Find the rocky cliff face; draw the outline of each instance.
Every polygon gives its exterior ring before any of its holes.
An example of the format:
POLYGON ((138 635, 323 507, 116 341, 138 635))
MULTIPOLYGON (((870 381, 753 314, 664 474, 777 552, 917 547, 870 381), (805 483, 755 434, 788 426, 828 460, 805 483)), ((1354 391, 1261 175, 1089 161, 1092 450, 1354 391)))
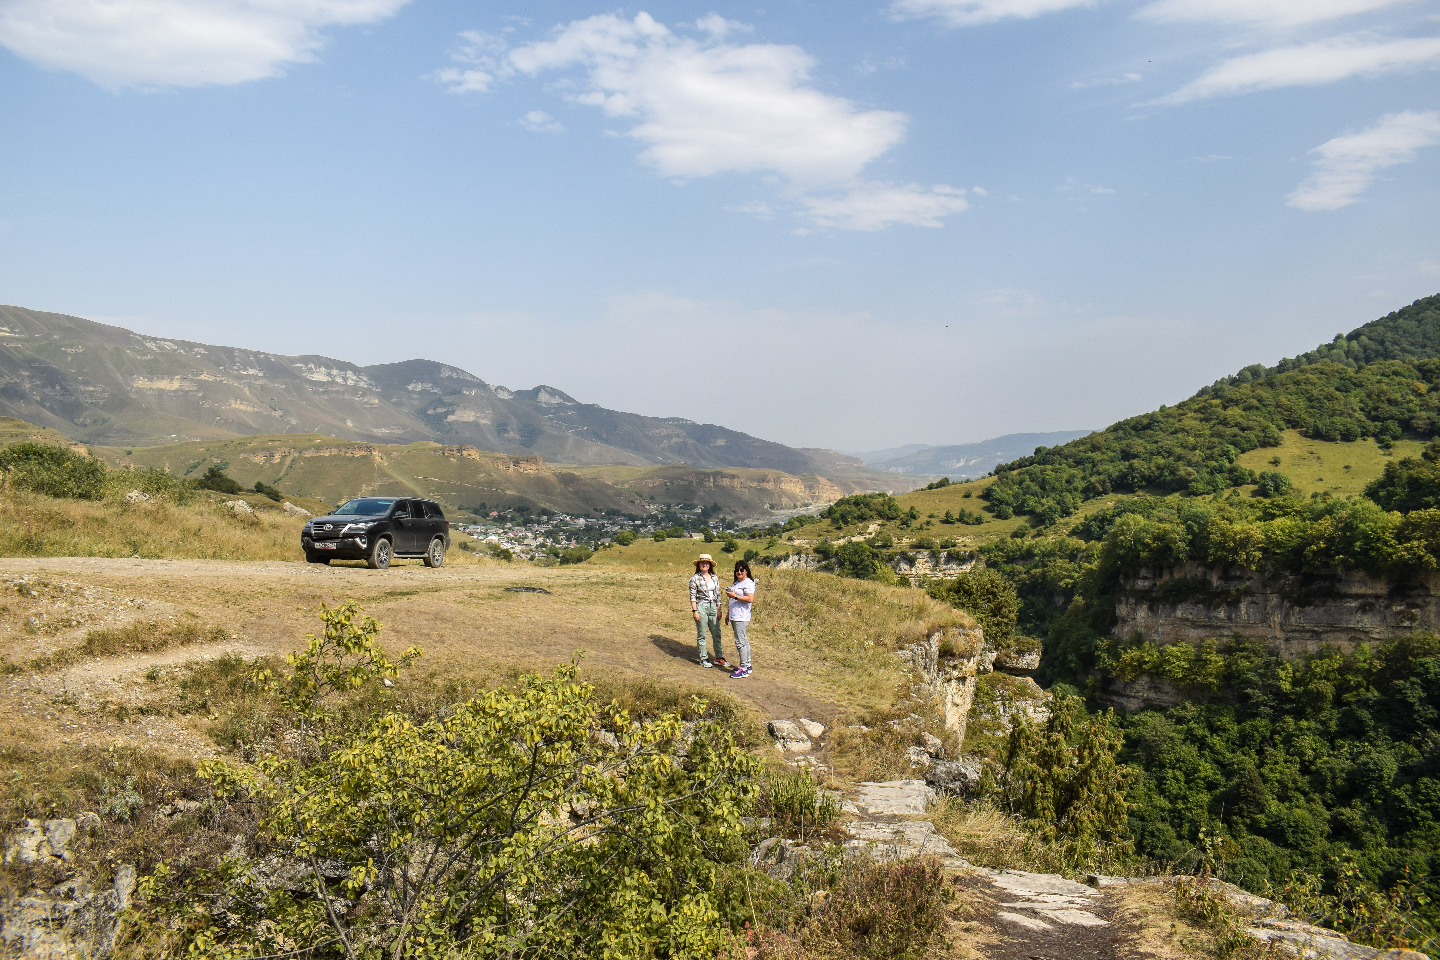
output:
POLYGON ((1411 583, 1397 584, 1355 571, 1301 577, 1242 570, 1224 571, 1188 564, 1169 570, 1148 573, 1125 580, 1117 597, 1117 635, 1125 639, 1137 635, 1156 644, 1237 638, 1261 641, 1283 657, 1313 653, 1326 645, 1349 651, 1359 642, 1372 642, 1416 630, 1440 631, 1440 575, 1433 574, 1411 583))

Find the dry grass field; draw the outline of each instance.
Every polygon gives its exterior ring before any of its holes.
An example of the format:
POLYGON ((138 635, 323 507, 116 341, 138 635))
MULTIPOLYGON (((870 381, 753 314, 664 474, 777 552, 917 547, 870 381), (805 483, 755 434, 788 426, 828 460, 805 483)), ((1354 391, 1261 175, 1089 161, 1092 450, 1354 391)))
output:
POLYGON ((400 561, 386 572, 355 565, 170 558, 12 558, 0 559, 0 656, 8 674, 0 684, 10 738, 104 748, 117 744, 164 746, 183 756, 210 753, 205 714, 171 714, 164 709, 167 683, 184 677, 188 664, 233 655, 247 658, 278 656, 297 648, 318 625, 319 606, 355 599, 384 626, 384 644, 397 651, 415 644, 425 652, 414 673, 430 682, 480 685, 529 670, 547 670, 582 654, 585 675, 615 683, 650 682, 739 697, 758 718, 809 716, 829 722, 890 705, 901 676, 894 648, 947 624, 968 623, 967 617, 913 590, 790 571, 763 571, 752 637, 755 673, 741 681, 695 663, 694 630, 685 589, 690 567, 660 570, 615 566, 543 567, 470 558, 470 564, 431 570, 416 561, 400 561), (176 639, 125 646, 124 636, 145 637, 167 632, 176 639))

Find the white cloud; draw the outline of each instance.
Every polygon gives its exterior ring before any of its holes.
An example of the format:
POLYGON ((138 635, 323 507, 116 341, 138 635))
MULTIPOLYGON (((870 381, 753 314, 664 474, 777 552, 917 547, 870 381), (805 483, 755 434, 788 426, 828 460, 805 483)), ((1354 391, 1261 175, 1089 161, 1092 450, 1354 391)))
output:
POLYGON ((1415 161, 1421 148, 1440 143, 1440 111, 1406 111, 1385 116, 1364 131, 1335 138, 1311 150, 1314 171, 1311 176, 1286 198, 1287 205, 1304 211, 1331 211, 1355 203, 1376 178, 1377 171, 1396 165, 1415 161))
POLYGON ((895 184, 870 182, 861 184, 840 195, 809 195, 801 198, 809 219, 817 226, 850 230, 873 231, 897 224, 941 228, 943 217, 966 210, 968 206, 964 190, 942 185, 927 187, 917 184, 895 184))
POLYGON ((1007 19, 1032 19, 1043 15, 1080 7, 1089 7, 1095 5, 1096 0, 894 0, 888 9, 891 15, 898 19, 937 19, 953 27, 972 26, 1007 19))
POLYGON ((533 110, 526 113, 519 122, 522 127, 529 131, 539 133, 557 133, 563 131, 563 126, 544 110, 533 110))
POLYGON ((706 39, 678 36, 642 12, 630 21, 609 14, 571 23, 547 41, 515 47, 507 61, 516 71, 531 76, 578 66, 587 71, 586 89, 574 96, 577 102, 595 106, 611 117, 637 120, 627 134, 645 145, 640 158, 666 177, 691 178, 730 172, 779 174, 792 182, 833 183, 855 177, 866 164, 903 139, 906 121, 903 114, 880 110, 862 111, 845 99, 820 92, 807 84, 814 60, 799 47, 771 44, 738 45, 722 42, 724 32, 711 25, 706 39))
POLYGON ((1142 9, 1138 14, 1143 18, 1163 22, 1205 22, 1275 27, 1291 27, 1366 13, 1396 5, 1408 0, 1157 0, 1142 9))
POLYGON ((184 87, 231 84, 280 75, 287 65, 313 61, 324 43, 324 28, 372 23, 392 15, 409 0, 0 0, 0 44, 16 55, 44 67, 72 71, 108 88, 177 86, 184 87))
POLYGON ((632 19, 603 14, 559 26, 547 40, 508 46, 500 38, 478 33, 464 34, 464 45, 452 55, 457 65, 436 75, 450 90, 482 93, 503 80, 563 73, 557 88, 575 103, 596 107, 609 117, 633 122, 624 134, 641 144, 640 160, 668 179, 685 179, 727 174, 754 174, 771 179, 791 206, 818 226, 870 230, 895 222, 939 226, 939 218, 964 209, 963 192, 947 186, 928 188, 868 182, 861 177, 865 167, 904 139, 908 118, 899 112, 859 108, 849 100, 816 89, 810 82, 815 60, 801 48, 790 45, 732 42, 730 38, 751 29, 713 14, 695 23, 694 35, 675 32, 642 11, 632 19))
POLYGON ((1420 69, 1440 65, 1440 37, 1372 41, 1355 37, 1338 37, 1307 44, 1276 48, 1223 61, 1180 89, 1156 102, 1163 104, 1177 104, 1215 97, 1229 96, 1283 87, 1322 85, 1358 76, 1371 76, 1410 69, 1420 69))

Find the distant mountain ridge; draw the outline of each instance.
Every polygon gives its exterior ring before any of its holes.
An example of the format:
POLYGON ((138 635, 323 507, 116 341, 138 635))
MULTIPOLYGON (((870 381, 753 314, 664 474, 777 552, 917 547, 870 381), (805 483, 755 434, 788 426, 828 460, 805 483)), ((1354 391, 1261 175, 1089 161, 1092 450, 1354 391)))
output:
POLYGON ((900 474, 922 476, 944 475, 953 480, 970 479, 984 476, 1001 463, 1032 454, 1036 448, 1062 444, 1090 434, 1090 429, 1041 433, 1012 434, 973 443, 936 446, 913 444, 887 450, 856 454, 867 466, 900 474))
POLYGON ((551 463, 652 465, 683 464, 706 468, 762 468, 798 475, 849 475, 869 473, 861 460, 826 450, 793 448, 718 426, 676 418, 653 418, 581 403, 551 385, 511 391, 449 364, 421 359, 367 366, 322 356, 292 356, 150 336, 81 318, 0 305, 0 415, 16 417, 91 443, 138 446, 259 435, 314 433, 371 443, 435 442, 468 445, 505 454, 542 456, 551 463))

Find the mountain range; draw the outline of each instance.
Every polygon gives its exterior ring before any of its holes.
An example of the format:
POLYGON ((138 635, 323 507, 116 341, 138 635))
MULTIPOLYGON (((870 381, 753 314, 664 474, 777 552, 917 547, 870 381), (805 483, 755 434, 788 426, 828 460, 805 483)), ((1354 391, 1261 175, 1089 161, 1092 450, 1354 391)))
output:
POLYGON ((885 450, 853 454, 870 467, 899 474, 919 476, 946 476, 953 480, 977 478, 986 475, 997 465, 1033 453, 1037 447, 1063 444, 1089 434, 1091 430, 1075 430, 1044 433, 1028 433, 1012 434, 972 443, 948 445, 913 444, 885 450))
POLYGON ((828 450, 790 447, 722 427, 678 418, 647 417, 580 402, 551 385, 513 391, 446 363, 422 359, 367 366, 325 356, 292 356, 150 336, 83 318, 0 305, 0 413, 53 429, 86 443, 134 447, 259 435, 314 434, 368 443, 398 444, 432 441, 568 464, 687 465, 698 468, 758 468, 799 475, 879 477, 860 460, 828 450))

